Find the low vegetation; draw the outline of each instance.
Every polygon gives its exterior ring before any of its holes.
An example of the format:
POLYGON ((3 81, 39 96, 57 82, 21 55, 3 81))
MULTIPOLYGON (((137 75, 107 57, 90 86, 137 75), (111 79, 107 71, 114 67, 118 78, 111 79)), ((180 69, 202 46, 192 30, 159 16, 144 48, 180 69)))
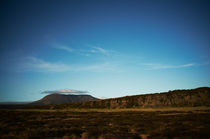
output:
POLYGON ((71 111, 41 110, 43 111, 35 110, 0 110, 0 138, 21 138, 19 139, 28 138, 64 138, 99 139, 97 138, 104 139, 139 138, 161 138, 159 139, 166 138, 191 138, 210 138, 210 108, 192 109, 188 109, 183 110, 177 109, 153 109, 153 111, 149 109, 146 111, 134 111, 130 110, 124 111, 111 111, 102 109, 102 111, 71 111))

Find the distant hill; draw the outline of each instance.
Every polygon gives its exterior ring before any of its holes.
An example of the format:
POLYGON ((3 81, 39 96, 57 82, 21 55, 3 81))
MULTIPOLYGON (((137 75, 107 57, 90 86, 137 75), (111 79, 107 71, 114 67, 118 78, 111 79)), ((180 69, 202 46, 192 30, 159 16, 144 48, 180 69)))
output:
POLYGON ((210 106, 210 87, 204 87, 200 88, 187 90, 176 90, 162 93, 148 94, 131 96, 127 96, 119 98, 116 98, 101 100, 87 102, 71 103, 59 105, 51 106, 51 107, 60 109, 65 108, 145 108, 166 107, 187 107, 206 106, 210 106))
POLYGON ((30 105, 42 105, 57 104, 71 103, 74 102, 80 102, 93 101, 98 99, 96 98, 95 98, 90 95, 72 95, 56 94, 51 94, 46 96, 40 100, 30 103, 30 105))

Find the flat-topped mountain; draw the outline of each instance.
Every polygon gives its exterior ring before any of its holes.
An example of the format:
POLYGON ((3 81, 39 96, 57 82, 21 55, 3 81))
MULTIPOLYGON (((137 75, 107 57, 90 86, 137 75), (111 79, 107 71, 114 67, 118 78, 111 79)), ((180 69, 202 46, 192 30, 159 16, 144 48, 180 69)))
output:
POLYGON ((116 98, 101 100, 86 102, 63 104, 54 106, 54 108, 144 108, 165 107, 185 107, 206 106, 210 106, 210 87, 201 87, 203 88, 199 88, 187 90, 176 90, 167 92, 150 94, 138 95, 132 96, 128 96, 117 98, 116 98))
POLYGON ((84 102, 97 100, 97 98, 93 97, 90 95, 70 95, 60 94, 54 93, 56 94, 52 94, 48 95, 41 99, 30 104, 33 105, 42 105, 57 104, 71 103, 74 102, 84 102))

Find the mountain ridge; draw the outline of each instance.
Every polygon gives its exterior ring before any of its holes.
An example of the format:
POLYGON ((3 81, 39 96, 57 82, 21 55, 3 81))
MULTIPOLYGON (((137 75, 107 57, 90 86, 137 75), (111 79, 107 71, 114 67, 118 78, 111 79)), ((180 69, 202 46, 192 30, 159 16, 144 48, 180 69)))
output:
POLYGON ((85 102, 69 103, 57 105, 53 106, 54 109, 59 108, 57 109, 68 108, 107 108, 111 109, 120 108, 145 108, 166 107, 188 107, 205 106, 210 107, 210 87, 200 87, 200 88, 184 90, 185 89, 179 90, 175 90, 166 92, 149 94, 138 95, 121 97, 117 98, 112 98, 108 99, 85 102))
POLYGON ((54 93, 52 94, 50 94, 37 101, 30 103, 30 105, 43 105, 58 104, 71 103, 76 102, 80 102, 93 101, 98 99, 90 95, 74 95, 70 94, 72 95, 66 94, 68 95, 64 94, 54 93))

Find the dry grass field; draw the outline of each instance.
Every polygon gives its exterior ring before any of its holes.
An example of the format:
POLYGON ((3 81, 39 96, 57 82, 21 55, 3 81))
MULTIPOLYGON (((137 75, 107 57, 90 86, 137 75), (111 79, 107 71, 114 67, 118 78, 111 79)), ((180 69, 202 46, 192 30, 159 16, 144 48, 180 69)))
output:
POLYGON ((33 139, 42 138, 70 138, 75 139, 79 138, 86 139, 120 139, 124 138, 135 139, 141 138, 146 139, 154 138, 165 139, 193 138, 197 139, 206 138, 210 138, 210 109, 206 107, 196 108, 175 108, 141 109, 80 109, 58 110, 19 109, 13 110, 12 109, 6 110, 0 110, 0 138, 35 138, 33 139))

